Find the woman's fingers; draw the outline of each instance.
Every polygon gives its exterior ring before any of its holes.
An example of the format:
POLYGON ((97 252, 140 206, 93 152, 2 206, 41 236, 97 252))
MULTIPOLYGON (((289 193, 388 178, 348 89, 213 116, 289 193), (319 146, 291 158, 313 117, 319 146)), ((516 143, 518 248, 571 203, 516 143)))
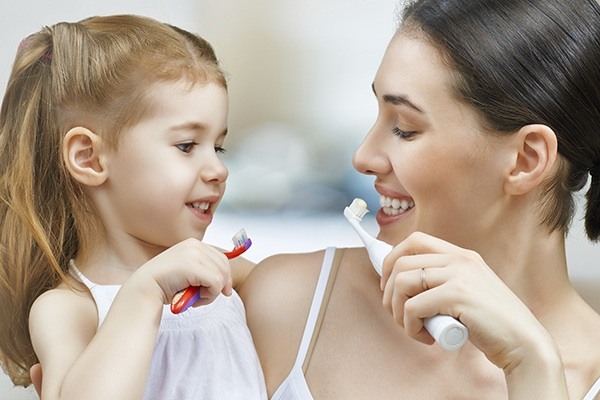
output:
POLYGON ((388 256, 384 260, 382 275, 382 287, 384 286, 393 270, 395 266, 396 261, 407 256, 423 254, 449 254, 465 252, 466 250, 452 244, 436 237, 420 232, 414 232, 398 245, 394 247, 388 256))
POLYGON ((424 284, 429 289, 436 287, 445 282, 446 276, 438 272, 437 274, 432 274, 427 270, 438 268, 443 268, 452 262, 453 255, 441 254, 420 254, 404 256, 396 259, 386 279, 382 281, 384 293, 383 302, 384 306, 389 310, 389 303, 391 299, 391 291, 393 287, 397 288, 410 298, 424 291, 424 284))

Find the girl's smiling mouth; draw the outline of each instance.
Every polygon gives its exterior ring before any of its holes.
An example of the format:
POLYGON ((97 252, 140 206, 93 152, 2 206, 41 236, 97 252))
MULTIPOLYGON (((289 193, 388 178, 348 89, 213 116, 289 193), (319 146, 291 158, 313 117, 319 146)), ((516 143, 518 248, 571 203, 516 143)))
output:
POLYGON ((198 212, 202 213, 206 213, 209 209, 210 207, 210 203, 208 202, 203 202, 195 201, 197 202, 188 203, 187 206, 198 212))

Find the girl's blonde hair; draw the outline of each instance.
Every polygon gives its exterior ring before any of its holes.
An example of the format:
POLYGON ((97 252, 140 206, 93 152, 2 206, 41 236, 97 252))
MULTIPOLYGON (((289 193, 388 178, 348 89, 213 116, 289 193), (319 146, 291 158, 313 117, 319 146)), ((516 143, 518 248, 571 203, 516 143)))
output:
POLYGON ((202 38, 181 29, 148 18, 130 15, 91 17, 76 23, 61 23, 48 27, 26 38, 19 47, 0 112, 0 322, 0 362, 16 386, 30 384, 29 368, 38 361, 33 350, 28 329, 29 311, 34 300, 44 292, 63 282, 68 283, 68 262, 79 250, 88 248, 104 230, 95 211, 65 168, 61 153, 63 136, 72 127, 83 126, 103 137, 112 146, 117 146, 119 133, 152 113, 152 104, 146 95, 149 87, 156 82, 185 80, 191 84, 217 83, 225 89, 227 84, 211 45, 202 38))

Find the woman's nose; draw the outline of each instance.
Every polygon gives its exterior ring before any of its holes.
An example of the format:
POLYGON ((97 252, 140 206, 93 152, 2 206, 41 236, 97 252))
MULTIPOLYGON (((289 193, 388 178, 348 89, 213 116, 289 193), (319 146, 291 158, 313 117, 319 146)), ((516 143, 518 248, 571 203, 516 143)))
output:
POLYGON ((385 147, 386 146, 385 141, 381 134, 378 134, 375 125, 369 132, 355 152, 353 158, 353 166, 360 173, 368 175, 380 175, 389 172, 390 166, 385 147))

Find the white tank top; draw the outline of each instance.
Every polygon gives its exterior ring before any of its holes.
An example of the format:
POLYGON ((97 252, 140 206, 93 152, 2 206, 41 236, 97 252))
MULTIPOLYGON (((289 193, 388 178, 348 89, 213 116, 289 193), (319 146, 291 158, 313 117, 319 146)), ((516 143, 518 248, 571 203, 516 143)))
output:
POLYGON ((334 262, 335 248, 327 248, 325 252, 324 258, 321 269, 305 328, 295 363, 290 373, 274 393, 270 400, 313 400, 304 375, 303 365, 309 352, 309 348, 316 328, 331 270, 334 262))
POLYGON ((583 400, 593 400, 600 399, 600 378, 598 378, 598 379, 584 398, 583 400))
MULTIPOLYGON (((189 309, 180 314, 172 314, 168 305, 164 307, 144 397, 145 400, 226 399, 266 399, 267 397, 262 370, 246 322, 244 306, 238 294, 234 291, 231 297, 221 295, 209 305, 189 309)), ((98 311, 98 327, 102 324, 121 285, 98 285, 86 278, 71 261, 71 268, 76 275, 90 290, 98 311)))
MULTIPOLYGON (((335 248, 327 248, 325 254, 317 284, 308 317, 296 360, 292 369, 289 374, 272 396, 270 400, 314 400, 304 375, 303 365, 310 352, 309 348, 314 335, 317 324, 318 318, 322 308, 328 282, 330 278, 332 267, 334 263, 335 248)), ((583 400, 600 400, 600 377, 586 395, 583 400)))

